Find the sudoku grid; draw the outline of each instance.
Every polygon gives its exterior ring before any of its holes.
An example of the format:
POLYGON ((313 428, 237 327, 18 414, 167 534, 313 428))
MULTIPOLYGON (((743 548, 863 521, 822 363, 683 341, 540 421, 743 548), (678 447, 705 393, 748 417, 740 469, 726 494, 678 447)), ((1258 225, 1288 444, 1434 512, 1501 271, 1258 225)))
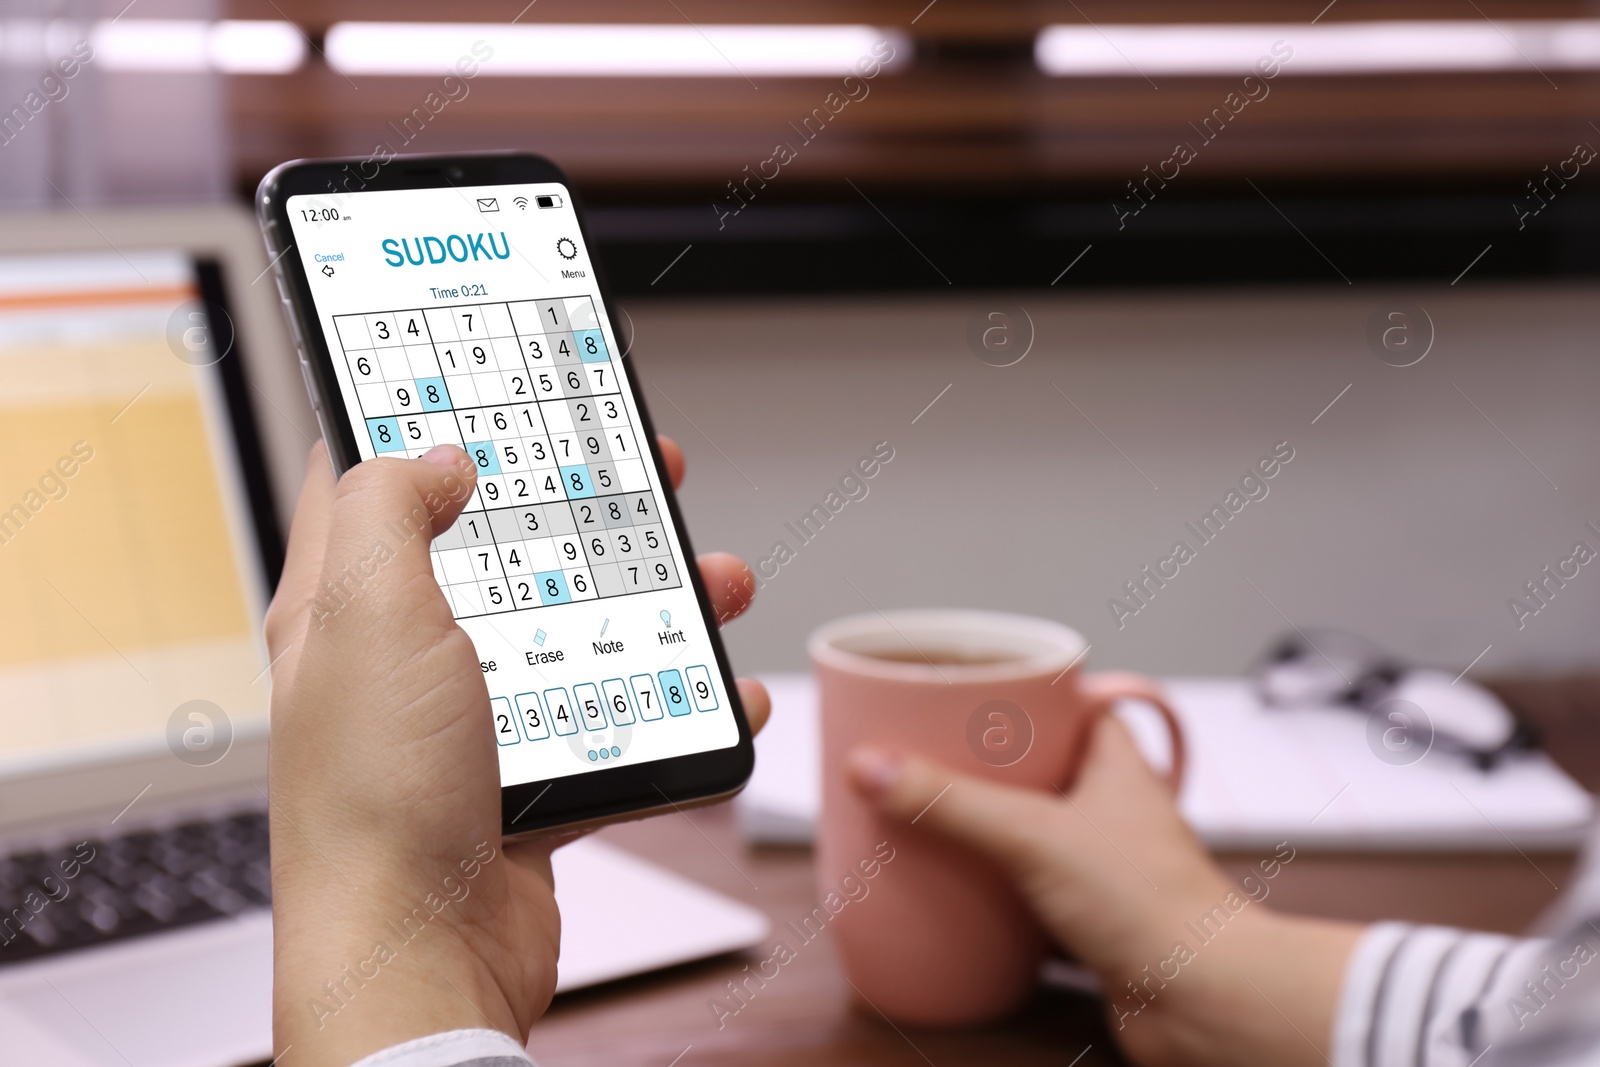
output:
POLYGON ((335 327, 360 407, 359 433, 364 429, 376 454, 417 457, 441 442, 463 446, 478 469, 473 498, 453 527, 433 543, 433 570, 458 619, 681 586, 624 398, 619 377, 589 296, 528 301, 471 304, 334 316, 335 327))

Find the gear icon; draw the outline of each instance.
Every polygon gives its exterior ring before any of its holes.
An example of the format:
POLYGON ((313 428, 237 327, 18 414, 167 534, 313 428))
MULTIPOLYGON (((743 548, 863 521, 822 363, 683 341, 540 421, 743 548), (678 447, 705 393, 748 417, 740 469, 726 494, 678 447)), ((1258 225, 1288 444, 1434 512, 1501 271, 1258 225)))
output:
POLYGON ((556 249, 559 255, 563 258, 569 260, 575 259, 577 255, 577 247, 574 241, 569 238, 564 237, 559 239, 556 244, 556 249))

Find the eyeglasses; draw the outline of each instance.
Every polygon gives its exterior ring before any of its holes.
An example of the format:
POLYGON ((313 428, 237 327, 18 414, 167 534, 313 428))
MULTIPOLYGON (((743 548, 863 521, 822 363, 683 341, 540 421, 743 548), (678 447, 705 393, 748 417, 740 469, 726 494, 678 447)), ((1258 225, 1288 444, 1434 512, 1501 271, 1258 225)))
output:
POLYGON ((1367 714, 1383 744, 1391 734, 1403 737, 1406 745, 1423 744, 1424 755, 1431 747, 1463 757, 1485 772, 1516 753, 1536 748, 1536 734, 1483 689, 1441 672, 1410 666, 1363 637, 1340 630, 1324 629, 1287 634, 1273 644, 1251 672, 1264 707, 1280 710, 1347 707, 1367 714))

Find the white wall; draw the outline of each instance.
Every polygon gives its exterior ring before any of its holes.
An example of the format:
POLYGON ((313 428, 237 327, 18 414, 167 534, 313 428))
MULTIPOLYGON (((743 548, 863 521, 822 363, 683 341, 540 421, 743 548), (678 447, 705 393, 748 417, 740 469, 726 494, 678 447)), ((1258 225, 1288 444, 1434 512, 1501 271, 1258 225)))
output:
POLYGON ((729 628, 730 649, 740 671, 802 667, 808 630, 838 614, 915 605, 982 606, 1054 617, 1080 628, 1093 643, 1092 663, 1162 672, 1237 673, 1286 625, 1335 625, 1363 632, 1404 655, 1458 670, 1492 644, 1474 674, 1591 665, 1600 657, 1600 563, 1586 568, 1520 631, 1506 601, 1581 538, 1600 551, 1584 521, 1600 522, 1600 360, 1595 360, 1596 286, 1472 286, 1455 288, 1298 290, 837 300, 627 304, 636 328, 634 354, 658 427, 680 439, 691 459, 683 503, 697 549, 725 548, 758 560, 779 540, 800 544, 783 524, 799 517, 882 439, 896 450, 862 501, 851 503, 761 590, 753 614, 729 628), (1296 449, 1262 501, 1251 503, 1119 632, 1106 603, 1141 567, 1166 555, 1185 529, 1281 440, 1296 449), (1398 295, 1422 303, 1436 323, 1437 341, 1422 363, 1401 370, 1377 360, 1364 339, 1369 314, 1398 295), (967 347, 965 326, 981 304, 1021 303, 1034 320, 1038 340, 1023 362, 1005 369, 985 365, 967 347), (1353 386, 1314 426, 1311 421, 1348 383, 1353 386), (912 420, 947 384, 953 387, 913 425, 912 420))

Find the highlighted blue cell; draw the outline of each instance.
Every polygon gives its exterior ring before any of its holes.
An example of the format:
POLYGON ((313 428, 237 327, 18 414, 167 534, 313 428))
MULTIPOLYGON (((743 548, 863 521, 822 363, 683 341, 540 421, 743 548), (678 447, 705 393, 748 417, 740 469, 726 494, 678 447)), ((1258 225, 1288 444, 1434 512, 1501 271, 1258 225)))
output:
POLYGON ((692 710, 687 691, 679 670, 666 670, 659 673, 662 700, 669 714, 673 716, 689 715, 692 710))
POLYGON ((465 445, 465 449, 473 462, 480 476, 497 474, 501 473, 498 454, 493 442, 473 442, 465 445))
POLYGON ((375 452, 381 453, 404 451, 405 445, 396 419, 392 417, 367 419, 366 422, 375 452))
POLYGON ((587 465, 575 465, 559 467, 564 489, 569 499, 587 498, 595 495, 591 477, 587 465))
POLYGON ((604 363, 610 359, 601 330, 596 329, 574 330, 574 338, 582 363, 604 363))
POLYGON ((534 576, 538 591, 543 605, 557 604, 570 602, 571 598, 567 586, 563 571, 538 572, 534 576))
POLYGON ((444 378, 440 377, 415 379, 418 397, 424 411, 449 410, 452 406, 444 378))

